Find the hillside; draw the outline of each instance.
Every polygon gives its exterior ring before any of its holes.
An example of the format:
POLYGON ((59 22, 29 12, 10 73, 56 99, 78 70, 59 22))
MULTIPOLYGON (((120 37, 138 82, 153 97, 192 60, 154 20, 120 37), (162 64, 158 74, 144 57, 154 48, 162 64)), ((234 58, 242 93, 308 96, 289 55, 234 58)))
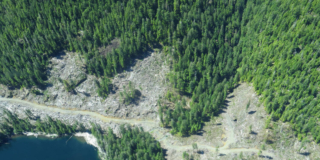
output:
MULTIPOLYGON (((172 1, 164 0, 59 0, 55 1, 15 0, 1 0, 0 6, 0 72, 1 96, 15 97, 65 109, 88 110, 107 116, 112 116, 120 118, 158 119, 161 127, 175 137, 192 137, 202 133, 207 123, 224 114, 226 100, 239 84, 246 82, 252 84, 261 104, 266 114, 259 124, 248 124, 252 130, 273 129, 276 133, 279 125, 286 124, 288 131, 301 142, 320 143, 320 128, 319 124, 320 108, 319 88, 320 74, 320 1, 314 0, 229 0, 176 0, 172 1)), ((252 141, 266 138, 259 134, 255 137, 251 134, 248 139, 252 141)), ((244 129, 236 127, 234 134, 246 139, 240 132, 244 129)), ((239 140, 238 145, 246 145, 247 141, 239 140)), ((240 110, 236 116, 246 117, 240 110)), ((271 137, 272 141, 281 138, 281 137, 271 137)), ((255 147, 253 142, 249 147, 255 147)), ((279 148, 278 144, 274 147, 279 148)))
POLYGON ((46 72, 48 73, 48 85, 46 89, 33 89, 40 93, 33 93, 32 90, 26 89, 9 89, 5 86, 1 85, 0 96, 5 97, 13 97, 50 106, 52 106, 69 109, 93 111, 106 116, 128 118, 152 119, 157 117, 157 100, 160 96, 164 95, 167 88, 165 84, 165 76, 169 70, 165 60, 166 58, 162 52, 148 51, 140 58, 134 60, 133 65, 129 67, 123 72, 114 77, 110 78, 111 84, 109 85, 110 91, 109 95, 106 97, 100 97, 98 91, 100 87, 98 86, 96 82, 101 83, 104 79, 87 74, 85 69, 83 68, 84 64, 83 59, 73 52, 62 52, 55 56, 49 60, 49 66, 46 72), (120 94, 130 92, 128 88, 129 83, 132 83, 133 88, 140 93, 140 96, 126 104, 120 94), (63 81, 70 83, 77 83, 77 84, 72 91, 67 91, 63 81))

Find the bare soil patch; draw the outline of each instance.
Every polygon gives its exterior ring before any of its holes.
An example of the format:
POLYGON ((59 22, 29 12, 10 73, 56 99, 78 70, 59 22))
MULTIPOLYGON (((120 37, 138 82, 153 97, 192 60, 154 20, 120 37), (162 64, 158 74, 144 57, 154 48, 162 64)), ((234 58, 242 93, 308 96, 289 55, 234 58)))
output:
POLYGON ((115 49, 119 47, 120 45, 120 39, 116 39, 118 38, 114 39, 110 42, 110 43, 109 45, 99 48, 99 52, 100 54, 105 56, 106 54, 112 51, 112 49, 115 49))
POLYGON ((225 118, 225 123, 232 123, 234 134, 234 139, 235 137, 234 143, 230 144, 230 147, 235 148, 243 147, 248 148, 254 148, 260 146, 264 139, 266 131, 264 127, 265 126, 265 122, 267 118, 267 114, 264 109, 264 108, 259 102, 259 98, 255 93, 253 87, 245 83, 240 85, 235 89, 233 93, 229 94, 226 100, 226 107, 225 111, 228 113, 221 113, 224 115, 230 117, 230 122, 226 122, 227 118, 225 118))

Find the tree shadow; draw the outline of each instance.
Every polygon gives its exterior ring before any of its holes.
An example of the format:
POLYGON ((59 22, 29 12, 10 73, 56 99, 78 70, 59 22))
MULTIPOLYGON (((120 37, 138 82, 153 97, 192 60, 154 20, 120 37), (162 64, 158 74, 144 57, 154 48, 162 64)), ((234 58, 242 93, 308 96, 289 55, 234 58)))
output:
POLYGON ((39 116, 32 115, 34 116, 30 117, 30 120, 34 120, 35 121, 39 119, 39 121, 41 117, 39 116))
POLYGON ((220 109, 216 114, 215 112, 215 116, 217 116, 223 113, 226 113, 226 111, 222 109, 220 109))
POLYGON ((139 54, 134 57, 133 57, 132 61, 133 59, 133 63, 127 67, 130 67, 135 65, 137 61, 135 60, 139 59, 137 60, 142 60, 150 56, 151 56, 152 52, 154 52, 154 50, 150 48, 148 48, 147 51, 143 52, 145 53, 139 54))
POLYGON ((196 135, 203 136, 203 133, 207 132, 203 130, 200 131, 199 130, 196 134, 196 135))
POLYGON ((267 141, 266 139, 266 143, 269 144, 273 144, 274 142, 272 140, 268 139, 267 141))
MULTIPOLYGON (((47 84, 36 84, 36 87, 42 90, 46 90, 48 85, 51 86, 49 85, 53 85, 49 83, 47 84)), ((44 79, 47 80, 47 79, 48 78, 44 79)))
POLYGON ((16 89, 16 87, 10 86, 6 87, 9 89, 7 90, 12 90, 16 89))
POLYGON ((233 89, 235 89, 239 87, 241 85, 239 83, 235 85, 233 89))
POLYGON ((308 156, 312 153, 308 152, 303 152, 298 154, 305 156, 308 156))
POLYGON ((55 57, 57 57, 55 58, 62 60, 60 59, 64 59, 63 58, 66 54, 66 52, 64 51, 59 52, 55 57))
POLYGON ((162 150, 164 157, 168 156, 168 149, 162 148, 162 150))
POLYGON ((216 113, 213 114, 216 116, 218 116, 223 113, 226 113, 225 109, 226 110, 227 109, 227 105, 225 105, 221 107, 220 108, 216 113))
POLYGON ((50 88, 54 86, 53 85, 52 83, 47 83, 46 86, 46 88, 50 88))
POLYGON ((80 92, 87 97, 90 97, 92 95, 90 93, 84 92, 80 92))
POLYGON ((251 131, 250 134, 257 135, 258 133, 254 131, 251 131))
POLYGON ((87 76, 86 76, 80 80, 75 84, 75 89, 77 87, 82 83, 87 80, 87 76))
POLYGON ((135 95, 135 98, 140 98, 142 94, 138 89, 136 89, 134 90, 135 94, 134 92, 135 95))
POLYGON ((41 93, 36 93, 36 95, 44 95, 44 94, 40 92, 41 93))
POLYGON ((203 120, 204 122, 208 122, 212 119, 209 117, 204 117, 203 120))
POLYGON ((228 97, 226 98, 234 98, 236 96, 232 95, 228 97))
POLYGON ((116 90, 120 89, 115 85, 111 85, 113 86, 109 88, 110 90, 109 94, 110 93, 111 94, 115 94, 116 92, 116 90))
POLYGON ((188 97, 192 97, 192 94, 185 91, 179 91, 181 90, 178 91, 180 95, 187 96, 188 97))
POLYGON ((78 92, 74 89, 70 89, 72 90, 67 91, 68 94, 73 95, 78 95, 78 92))
POLYGON ((247 113, 251 115, 257 112, 255 111, 251 111, 247 113))
POLYGON ((125 104, 128 105, 133 104, 137 106, 138 104, 139 106, 140 99, 141 101, 142 93, 137 89, 135 89, 134 92, 134 98, 131 99, 129 103, 130 104, 125 104))
POLYGON ((269 156, 260 155, 259 157, 261 158, 272 159, 274 158, 269 156))

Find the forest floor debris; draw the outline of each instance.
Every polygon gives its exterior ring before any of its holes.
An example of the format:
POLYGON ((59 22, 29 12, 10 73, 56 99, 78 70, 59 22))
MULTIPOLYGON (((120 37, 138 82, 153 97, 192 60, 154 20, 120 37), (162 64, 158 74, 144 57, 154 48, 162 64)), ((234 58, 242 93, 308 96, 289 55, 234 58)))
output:
POLYGON ((77 53, 69 52, 61 52, 50 60, 50 64, 47 71, 49 76, 48 83, 46 90, 41 90, 41 94, 32 94, 30 89, 22 89, 10 90, 1 84, 0 96, 7 97, 13 97, 50 106, 55 106, 61 108, 79 110, 86 110, 96 112, 102 115, 109 116, 127 118, 146 119, 155 119, 157 116, 157 110, 156 103, 159 97, 163 95, 167 88, 165 82, 166 74, 170 71, 166 62, 164 53, 150 50, 140 58, 135 59, 133 65, 111 79, 112 80, 113 90, 105 100, 97 95, 97 87, 94 81, 99 79, 94 76, 86 74, 83 59, 77 53), (139 102, 127 105, 120 102, 120 93, 129 82, 132 82, 136 89, 140 91, 141 95, 139 102), (68 81, 79 82, 81 83, 74 89, 75 93, 71 93, 66 90, 63 83, 59 79, 68 81))

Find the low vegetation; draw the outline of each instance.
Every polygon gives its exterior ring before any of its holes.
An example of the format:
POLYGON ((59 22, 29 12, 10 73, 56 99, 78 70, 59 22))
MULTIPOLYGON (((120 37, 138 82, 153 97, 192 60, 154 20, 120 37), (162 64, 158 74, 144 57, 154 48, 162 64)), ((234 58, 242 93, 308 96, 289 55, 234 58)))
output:
POLYGON ((73 80, 67 81, 69 80, 62 80, 61 78, 57 79, 62 83, 63 83, 64 86, 66 91, 71 93, 75 93, 75 91, 76 93, 75 88, 78 86, 84 81, 87 79, 87 76, 83 74, 82 74, 79 80, 75 81, 73 80))
POLYGON ((96 80, 95 82, 97 86, 97 91, 99 96, 105 98, 107 97, 111 90, 111 86, 110 88, 111 83, 110 79, 103 77, 102 78, 101 82, 100 82, 96 80))
POLYGON ((40 95, 42 93, 37 89, 31 89, 30 92, 35 95, 40 95))
POLYGON ((128 86, 123 86, 123 90, 124 91, 120 92, 120 100, 123 104, 130 105, 128 104, 135 102, 133 101, 139 100, 137 99, 141 96, 141 92, 139 90, 135 89, 135 88, 134 84, 130 81, 129 80, 128 86))

